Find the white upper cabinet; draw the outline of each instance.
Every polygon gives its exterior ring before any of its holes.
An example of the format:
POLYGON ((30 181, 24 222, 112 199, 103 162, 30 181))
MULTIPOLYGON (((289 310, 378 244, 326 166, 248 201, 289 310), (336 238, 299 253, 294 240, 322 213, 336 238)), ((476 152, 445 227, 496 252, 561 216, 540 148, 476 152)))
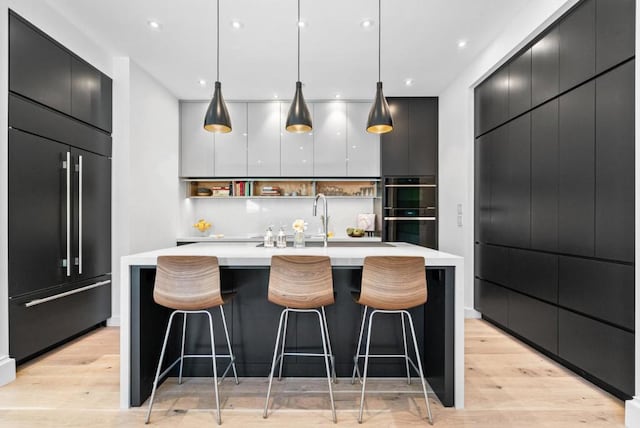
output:
POLYGON ((232 125, 232 131, 226 134, 220 133, 215 134, 214 159, 215 169, 214 167, 215 176, 220 177, 243 177, 247 176, 247 147, 248 141, 247 118, 247 103, 237 102, 228 102, 227 105, 232 125))
POLYGON ((181 149, 180 154, 181 165, 180 172, 180 177, 211 177, 215 175, 214 166, 214 134, 204 130, 203 126, 205 114, 208 106, 208 102, 180 102, 180 135, 181 141, 180 145, 181 149))
POLYGON ((284 122, 281 123, 280 102, 256 102, 254 103, 248 103, 248 165, 247 175, 251 177, 268 177, 281 175, 280 156, 281 134, 284 128, 284 122))
POLYGON ((346 176, 351 177, 378 177, 380 174, 380 136, 366 132, 366 125, 371 104, 362 102, 358 103, 354 102, 350 102, 346 104, 347 130, 347 171, 346 176))
POLYGON ((314 176, 319 177, 342 177, 347 175, 347 105, 343 102, 320 102, 314 104, 314 127, 313 131, 314 143, 314 176))
MULTIPOLYGON (((293 177, 309 177, 313 175, 314 163, 314 145, 315 119, 312 119, 314 123, 314 131, 303 133, 292 133, 285 130, 286 119, 290 105, 289 103, 281 103, 281 128, 282 132, 281 141, 281 175, 293 177)), ((314 104, 306 103, 309 109, 312 117, 314 117, 314 104)))

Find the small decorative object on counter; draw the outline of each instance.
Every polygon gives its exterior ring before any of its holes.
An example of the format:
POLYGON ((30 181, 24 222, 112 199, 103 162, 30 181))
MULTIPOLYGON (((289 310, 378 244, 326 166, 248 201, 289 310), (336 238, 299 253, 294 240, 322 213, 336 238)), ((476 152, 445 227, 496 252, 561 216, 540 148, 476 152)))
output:
POLYGON ((294 248, 301 248, 305 247, 305 237, 304 232, 307 228, 307 224, 301 219, 296 219, 293 224, 292 227, 294 231, 294 248))
POLYGON ((277 248, 286 248, 287 244, 285 231, 283 226, 281 226, 276 238, 276 244, 277 248))
POLYGON ((273 248, 274 244, 274 238, 271 225, 269 226, 266 231, 264 237, 264 247, 267 248, 273 248))
POLYGON ((203 219, 199 219, 193 226, 195 228, 204 236, 208 235, 207 234, 207 230, 211 227, 211 223, 210 223, 203 219))

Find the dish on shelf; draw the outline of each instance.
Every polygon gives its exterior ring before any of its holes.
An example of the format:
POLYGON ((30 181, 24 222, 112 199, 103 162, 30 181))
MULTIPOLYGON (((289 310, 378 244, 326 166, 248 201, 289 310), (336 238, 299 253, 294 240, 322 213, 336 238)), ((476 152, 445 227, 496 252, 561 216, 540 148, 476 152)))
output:
POLYGON ((350 227, 346 229, 346 232, 348 236, 357 238, 362 237, 365 235, 365 231, 363 229, 357 228, 352 228, 350 227))

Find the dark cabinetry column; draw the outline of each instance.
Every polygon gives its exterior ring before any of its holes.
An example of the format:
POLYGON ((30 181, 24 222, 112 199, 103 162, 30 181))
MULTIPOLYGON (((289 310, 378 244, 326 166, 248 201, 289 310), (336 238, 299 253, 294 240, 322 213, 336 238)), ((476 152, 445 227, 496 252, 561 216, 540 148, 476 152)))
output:
POLYGON ((73 57, 71 63, 72 90, 71 93, 71 114, 77 118, 110 133, 112 122, 112 83, 110 79, 99 71, 87 63, 77 58, 73 57))
POLYGON ((393 117, 394 127, 392 132, 381 135, 381 171, 383 176, 392 175, 407 175, 409 144, 409 102, 405 99, 390 99, 388 100, 393 117))
POLYGON ((514 117, 530 109, 531 105, 531 49, 527 49, 509 64, 509 85, 508 108, 508 113, 509 117, 514 117))
POLYGON ((595 69, 595 6, 596 0, 586 0, 558 24, 560 42, 559 47, 559 76, 560 92, 569 89, 583 82, 594 75, 595 69))
POLYGON ((596 72, 599 73, 635 55, 635 0, 596 0, 596 72))
POLYGON ((532 80, 532 105, 537 105, 557 95, 559 91, 559 32, 558 27, 554 28, 532 46, 531 50, 532 80))

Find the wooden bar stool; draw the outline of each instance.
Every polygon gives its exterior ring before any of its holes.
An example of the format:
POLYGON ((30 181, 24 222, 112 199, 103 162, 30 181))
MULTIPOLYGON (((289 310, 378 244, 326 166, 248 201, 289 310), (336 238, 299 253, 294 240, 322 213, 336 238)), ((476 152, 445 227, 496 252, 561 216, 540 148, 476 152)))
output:
POLYGON ((268 413, 269 400, 276 364, 280 359, 279 379, 282 373, 282 362, 285 356, 319 356, 324 357, 327 376, 333 421, 337 422, 331 381, 335 379, 335 362, 331 348, 324 306, 334 303, 332 270, 329 257, 323 256, 281 256, 272 256, 268 289, 268 301, 285 307, 281 313, 270 374, 269 383, 263 416, 267 419, 268 413), (315 313, 318 317, 323 349, 323 353, 313 353, 285 352, 285 341, 288 316, 289 312, 308 313, 315 313), (282 336, 281 350, 278 354, 279 343, 282 336), (333 368, 333 379, 330 369, 330 360, 333 368))
POLYGON ((356 298, 356 302, 364 306, 363 315, 356 352, 354 356, 354 368, 352 378, 354 384, 356 372, 362 383, 361 400, 358 422, 362 424, 366 382, 369 358, 404 358, 407 372, 407 383, 411 382, 409 367, 410 364, 420 376, 427 409, 429 422, 433 424, 421 359, 418 348, 413 321, 408 309, 425 304, 427 300, 427 286, 425 272, 425 261, 423 257, 370 256, 364 259, 361 288, 360 294, 356 298), (404 349, 404 354, 394 355, 370 354, 370 342, 374 315, 380 313, 401 314, 404 349), (417 366, 408 355, 405 324, 405 315, 408 320, 416 356, 417 366), (365 322, 368 322, 365 355, 360 354, 365 322), (364 370, 361 378, 358 364, 360 358, 364 358, 364 370), (367 320, 367 311, 372 309, 367 320))
POLYGON ((221 425, 220 404, 218 393, 218 382, 216 362, 216 358, 229 358, 230 361, 221 378, 221 382, 232 367, 236 385, 238 382, 235 361, 231 347, 223 306, 225 299, 221 292, 219 268, 217 257, 207 256, 158 256, 153 296, 156 303, 174 310, 170 316, 154 381, 148 410, 145 423, 149 422, 156 390, 159 378, 164 377, 179 361, 179 383, 182 383, 183 362, 185 358, 212 358, 217 418, 217 423, 221 425), (208 316, 212 354, 185 355, 185 338, 187 322, 187 317, 191 314, 204 314, 208 316), (176 314, 183 314, 181 356, 164 371, 160 373, 173 319, 176 314), (216 356, 212 315, 207 309, 217 306, 220 308, 225 335, 229 354, 216 356))

